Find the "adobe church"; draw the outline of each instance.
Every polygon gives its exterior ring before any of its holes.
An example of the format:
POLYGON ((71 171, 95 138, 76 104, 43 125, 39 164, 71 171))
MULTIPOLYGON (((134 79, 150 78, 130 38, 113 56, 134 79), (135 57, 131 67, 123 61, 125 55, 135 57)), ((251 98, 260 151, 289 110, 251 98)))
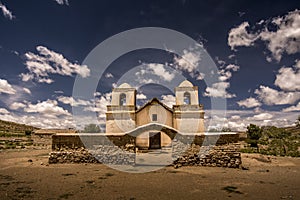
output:
POLYGON ((198 93, 198 87, 193 85, 190 81, 184 80, 179 86, 175 88, 176 104, 171 108, 161 102, 156 98, 154 98, 138 109, 136 105, 136 89, 132 87, 128 84, 124 83, 117 88, 113 88, 111 104, 107 106, 106 119, 106 135, 123 135, 128 134, 136 137, 136 147, 143 149, 158 149, 171 146, 172 141, 176 134, 187 135, 196 135, 204 133, 204 116, 203 105, 199 104, 198 93))

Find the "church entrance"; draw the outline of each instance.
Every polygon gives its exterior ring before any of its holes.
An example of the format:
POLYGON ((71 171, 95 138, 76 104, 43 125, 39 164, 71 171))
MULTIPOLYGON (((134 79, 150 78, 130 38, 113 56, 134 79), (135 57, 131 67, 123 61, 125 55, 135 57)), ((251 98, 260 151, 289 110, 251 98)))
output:
POLYGON ((149 149, 160 149, 161 147, 161 133, 159 132, 149 132, 149 149))

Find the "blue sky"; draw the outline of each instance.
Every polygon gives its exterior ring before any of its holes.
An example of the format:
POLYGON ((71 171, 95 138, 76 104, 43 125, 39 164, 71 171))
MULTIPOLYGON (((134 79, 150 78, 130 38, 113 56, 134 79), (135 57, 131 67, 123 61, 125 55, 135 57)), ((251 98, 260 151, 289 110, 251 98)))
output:
MULTIPOLYGON (((8 0, 1 0, 0 7, 0 119, 20 122, 44 128, 73 127, 72 107, 81 107, 86 113, 97 111, 99 123, 104 123, 106 105, 110 99, 110 92, 124 73, 138 65, 142 65, 146 71, 159 79, 171 81, 177 77, 172 75, 172 69, 176 69, 199 88, 200 103, 204 104, 207 121, 212 121, 210 128, 230 127, 235 130, 244 130, 249 123, 264 125, 291 126, 300 113, 300 15, 298 1, 193 1, 189 0, 171 1, 120 1, 30 0, 26 1, 8 0), (73 99, 72 92, 76 76, 84 80, 92 76, 91 66, 83 64, 86 57, 96 46, 110 37, 127 30, 143 27, 162 27, 180 32, 201 43, 215 63, 218 68, 218 81, 213 85, 207 85, 198 73, 193 72, 192 65, 202 60, 196 47, 187 46, 182 58, 167 51, 148 49, 134 51, 121 56, 108 67, 98 86, 95 99, 73 99), (211 104, 213 98, 226 100, 226 117, 219 115, 212 115, 211 104)), ((147 81, 139 77, 145 85, 139 89, 139 105, 155 96, 163 100, 170 107, 174 99, 172 91, 156 84, 145 84, 147 81)), ((81 116, 83 123, 93 122, 86 116, 81 116)), ((225 112, 217 110, 213 113, 225 112)), ((209 74, 200 74, 207 77, 209 74)))

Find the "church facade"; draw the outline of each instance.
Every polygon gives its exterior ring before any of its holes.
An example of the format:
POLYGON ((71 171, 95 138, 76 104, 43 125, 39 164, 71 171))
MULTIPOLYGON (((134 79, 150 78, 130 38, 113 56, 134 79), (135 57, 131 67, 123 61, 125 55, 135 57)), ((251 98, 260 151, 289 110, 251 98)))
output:
POLYGON ((138 109, 136 105, 136 89, 132 87, 128 84, 124 83, 117 88, 113 88, 111 104, 107 106, 106 119, 106 134, 111 135, 122 135, 129 134, 136 137, 136 146, 143 149, 161 149, 159 148, 170 146, 173 138, 177 134, 188 135, 192 135, 204 133, 204 114, 203 105, 199 104, 198 93, 198 87, 193 85, 190 81, 184 80, 179 86, 175 88, 175 94, 176 100, 175 105, 171 108, 164 104, 156 98, 154 98, 138 109))

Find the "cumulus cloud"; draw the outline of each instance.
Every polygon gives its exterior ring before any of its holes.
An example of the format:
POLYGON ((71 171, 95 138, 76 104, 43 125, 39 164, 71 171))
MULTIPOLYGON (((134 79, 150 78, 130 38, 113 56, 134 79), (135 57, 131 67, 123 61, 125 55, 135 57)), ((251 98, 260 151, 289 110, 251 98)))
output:
POLYGON ((32 94, 31 93, 30 89, 26 88, 23 88, 23 91, 28 94, 32 94))
POLYGON ((9 114, 10 113, 7 109, 3 108, 0 108, 0 114, 9 114))
POLYGON ((256 99, 251 97, 249 98, 248 98, 244 100, 238 101, 237 103, 240 107, 245 106, 243 107, 250 108, 257 107, 261 106, 261 103, 256 99))
POLYGON ((71 76, 77 74, 84 78, 90 76, 90 69, 85 65, 80 65, 76 63, 72 63, 66 59, 63 55, 50 50, 46 47, 41 46, 37 46, 36 48, 39 54, 35 54, 31 52, 26 53, 25 56, 26 61, 25 64, 29 72, 20 74, 23 81, 28 81, 34 79, 42 83, 46 83, 50 84, 54 81, 48 76, 51 74, 57 74, 65 76, 71 76))
POLYGON ((161 102, 168 106, 168 107, 172 108, 173 105, 175 105, 176 100, 175 96, 171 95, 162 95, 161 98, 161 102))
POLYGON ((106 106, 110 104, 111 100, 111 97, 112 93, 111 92, 103 94, 96 99, 93 106, 86 107, 84 110, 87 111, 98 112, 98 117, 100 121, 100 122, 104 123, 106 118, 106 106))
POLYGON ((26 106, 26 104, 19 102, 13 102, 10 106, 9 104, 9 108, 13 110, 17 110, 21 108, 25 108, 26 106))
POLYGON ((257 94, 259 99, 268 105, 276 105, 293 104, 300 99, 300 92, 290 92, 278 91, 267 86, 262 86, 262 85, 259 87, 260 88, 255 90, 255 94, 257 94))
POLYGON ((164 65, 165 64, 155 63, 143 63, 143 67, 137 71, 135 72, 134 72, 137 79, 135 80, 138 82, 142 84, 157 83, 161 82, 159 81, 164 81, 168 82, 172 81, 175 77, 175 73, 173 68, 169 67, 167 63, 164 65), (157 78, 158 76, 159 78, 159 79, 157 78))
POLYGON ((87 106, 91 105, 91 102, 86 100, 79 99, 75 99, 72 97, 63 96, 59 96, 57 99, 58 101, 63 103, 64 104, 70 105, 73 106, 87 106))
POLYGON ((262 113, 258 114, 248 118, 248 120, 260 121, 264 120, 268 120, 273 118, 273 115, 269 113, 262 113))
POLYGON ((280 68, 278 72, 279 72, 276 76, 275 84, 283 90, 288 91, 300 91, 300 61, 297 61, 294 67, 284 67, 280 68))
MULTIPOLYGON (((229 80, 232 76, 233 71, 234 72, 237 72, 240 68, 238 65, 234 64, 226 64, 226 62, 222 60, 220 60, 217 56, 216 59, 220 69, 217 72, 219 76, 218 77, 219 82, 217 82, 207 87, 205 91, 204 96, 214 97, 223 98, 232 98, 237 96, 234 94, 229 93, 227 90, 229 89, 230 85, 229 80)), ((214 73, 213 70, 212 73, 214 73)))
POLYGON ((174 63, 176 64, 176 68, 180 69, 181 70, 186 71, 191 73, 192 72, 196 69, 198 65, 201 60, 201 54, 198 48, 196 47, 192 47, 194 48, 185 49, 183 52, 183 53, 182 57, 175 56, 174 59, 174 63))
POLYGON ((49 100, 48 98, 48 100, 36 103, 37 104, 28 103, 28 104, 24 109, 25 112, 30 113, 38 113, 48 117, 66 116, 70 116, 71 115, 68 111, 63 108, 59 106, 58 107, 58 102, 55 100, 49 100))
MULTIPOLYGON (((228 44, 233 50, 239 46, 244 46, 248 47, 253 45, 255 41, 260 40, 266 43, 267 49, 271 52, 272 56, 276 61, 280 61, 284 53, 290 54, 294 54, 300 51, 300 25, 300 13, 299 9, 294 11, 290 12, 284 16, 275 17, 267 22, 257 23, 260 27, 256 32, 252 33, 246 29, 250 26, 248 22, 244 22, 239 26, 230 30, 228 40, 228 44), (275 25, 275 30, 273 30, 269 27, 274 27, 275 25), (264 26, 261 25, 264 24, 264 26)), ((267 59, 271 62, 271 56, 267 59)))
POLYGON ((244 46, 248 47, 249 46, 253 46, 255 41, 257 38, 257 34, 252 34, 247 31, 247 28, 249 28, 249 23, 247 22, 243 22, 243 23, 238 26, 239 27, 232 28, 229 32, 228 41, 228 45, 232 48, 230 49, 235 50, 236 47, 240 46, 244 46))
POLYGON ((228 64, 230 65, 225 66, 227 67, 223 66, 222 69, 220 69, 218 73, 219 73, 220 76, 218 77, 220 81, 224 82, 225 81, 229 80, 232 76, 232 72, 234 72, 238 71, 240 67, 234 64, 228 64))
POLYGON ((21 77, 22 81, 26 82, 33 79, 34 77, 34 75, 33 74, 21 73, 19 76, 21 77))
POLYGON ((0 2, 0 9, 1 9, 4 16, 5 17, 11 20, 14 18, 15 18, 15 17, 10 10, 8 10, 6 6, 0 2))
POLYGON ((136 98, 139 100, 143 100, 147 99, 147 96, 141 93, 140 93, 136 95, 136 98))
POLYGON ((271 111, 265 111, 261 110, 258 114, 253 114, 253 110, 226 110, 226 116, 221 116, 224 111, 220 110, 205 110, 206 116, 205 122, 206 126, 209 126, 206 130, 213 129, 222 130, 223 127, 229 128, 235 131, 245 131, 247 126, 252 123, 252 124, 256 124, 260 126, 273 126, 282 127, 293 126, 295 121, 298 116, 297 112, 293 112, 271 111))
POLYGON ((204 96, 220 98, 232 98, 237 96, 235 94, 231 94, 227 92, 227 90, 230 86, 230 83, 228 82, 219 82, 212 84, 212 86, 211 87, 207 87, 205 91, 204 96))
POLYGON ((8 83, 8 81, 4 79, 0 79, 0 94, 2 93, 11 94, 15 94, 16 92, 16 91, 12 86, 12 85, 8 83))
POLYGON ((148 66, 148 68, 152 74, 154 74, 165 80, 169 82, 174 79, 175 75, 176 74, 171 73, 165 69, 164 65, 163 64, 155 63, 150 63, 146 65, 148 66))
POLYGON ((55 1, 60 5, 69 5, 69 4, 68 0, 53 0, 55 1))
POLYGON ((288 107, 282 110, 284 112, 299 111, 300 111, 300 103, 299 101, 297 105, 288 107))

